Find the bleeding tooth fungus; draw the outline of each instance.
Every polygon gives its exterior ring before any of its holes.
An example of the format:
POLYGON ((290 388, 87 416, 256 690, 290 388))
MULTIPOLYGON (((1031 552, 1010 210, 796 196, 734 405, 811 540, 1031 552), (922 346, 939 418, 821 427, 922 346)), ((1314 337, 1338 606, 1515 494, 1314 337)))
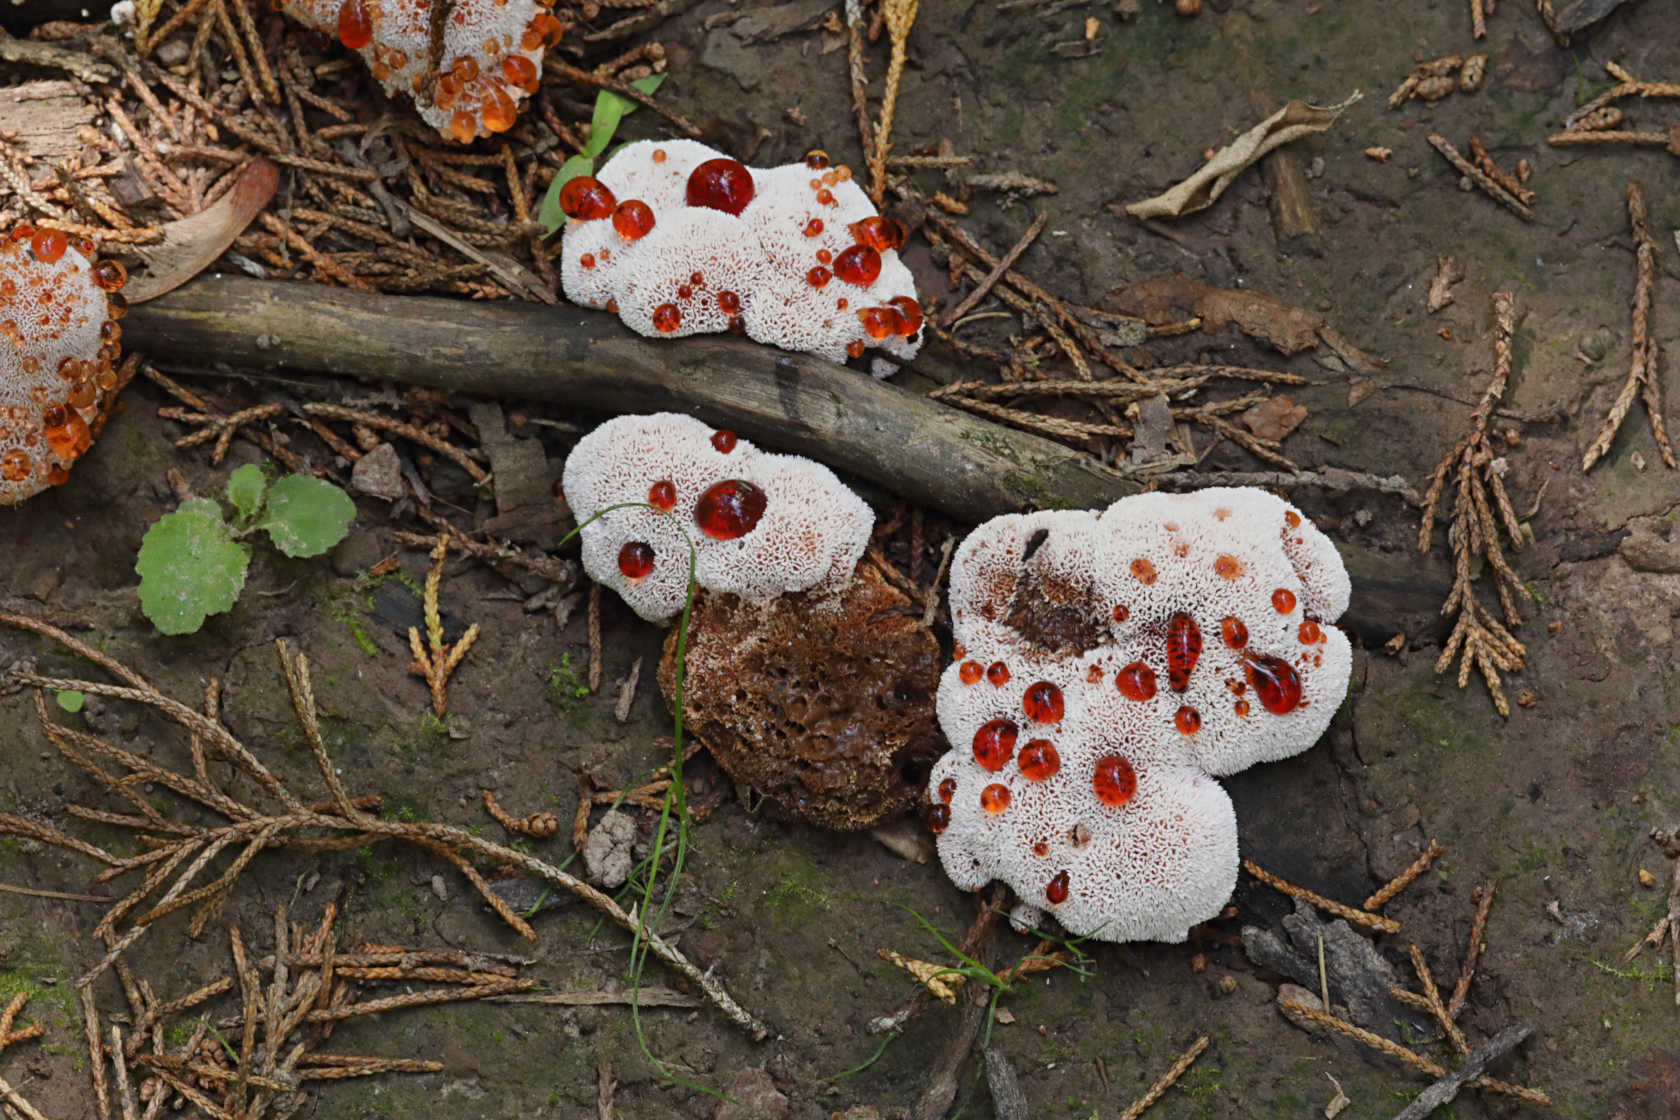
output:
POLYGON ((1046 910, 1070 933, 1106 940, 1184 940, 1191 926, 1215 917, 1231 893, 1237 872, 1237 830, 1232 804, 1215 777, 1299 753, 1320 737, 1345 694, 1352 661, 1348 640, 1332 623, 1346 607, 1350 584, 1332 543, 1287 503, 1258 489, 1214 489, 1186 495, 1147 494, 1125 499, 1104 510, 1007 515, 984 523, 964 541, 953 559, 949 599, 960 658, 946 669, 937 697, 939 722, 953 748, 936 763, 927 782, 938 814, 930 817, 942 863, 957 886, 972 890, 1001 879, 1023 900, 1016 921, 1034 925, 1046 910), (1072 645, 1053 646, 1032 624, 1035 610, 1088 619, 1089 627, 1072 645), (1017 720, 1032 737, 1016 755, 1017 720))
POLYGON ((89 242, 72 243, 62 231, 19 225, 0 244, 0 506, 15 504, 66 479, 69 466, 89 449, 102 424, 105 409, 116 386, 121 332, 116 321, 127 307, 120 293, 127 273, 116 260, 94 260, 89 242))
MULTIPOLYGON (((897 222, 879 215, 860 187, 836 169, 813 179, 811 160, 775 168, 752 168, 692 140, 626 144, 591 177, 572 178, 561 190, 561 207, 568 219, 562 242, 562 278, 567 299, 585 306, 614 309, 627 326, 645 336, 668 337, 733 330, 764 343, 840 361, 874 347, 903 361, 914 357, 922 338, 923 315, 910 273, 898 256, 906 232, 897 222)), ((884 377, 894 367, 878 360, 873 372, 884 377)))

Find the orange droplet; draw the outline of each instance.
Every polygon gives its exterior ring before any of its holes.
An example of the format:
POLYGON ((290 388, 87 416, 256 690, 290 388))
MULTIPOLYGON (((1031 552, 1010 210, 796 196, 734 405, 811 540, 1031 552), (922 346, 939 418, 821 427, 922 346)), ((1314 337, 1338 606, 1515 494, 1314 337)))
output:
POLYGON ((1187 705, 1179 707, 1174 717, 1174 723, 1177 730, 1186 735, 1193 734, 1198 731, 1201 724, 1199 713, 1195 708, 1187 705))
POLYGON ((809 152, 805 158, 805 165, 812 170, 825 170, 829 165, 830 161, 827 153, 818 148, 809 152))
POLYGON ((36 258, 44 263, 54 263, 62 257, 68 246, 67 236, 61 231, 50 229, 41 229, 36 232, 31 241, 31 248, 36 258))
POLYGON ((1010 801, 1010 793, 1006 786, 999 784, 990 784, 981 791, 980 801, 981 805, 986 812, 994 814, 999 813, 1006 809, 1010 801))
POLYGON ((342 44, 349 49, 358 50, 368 45, 372 39, 372 25, 367 9, 362 0, 345 0, 339 10, 337 18, 337 34, 342 44))
POLYGON ((1301 519, 1298 513, 1293 510, 1286 510, 1284 517, 1286 528, 1293 529, 1299 526, 1301 519))
POLYGON ((890 307, 865 307, 857 310, 856 315, 868 335, 875 340, 883 340, 893 335, 902 333, 903 320, 896 310, 890 307))
POLYGON ((999 718, 988 721, 976 730, 971 743, 974 760, 984 769, 993 772, 1000 770, 1013 757, 1018 731, 1017 725, 1011 720, 999 718))
POLYGON ((122 288, 126 281, 126 270, 119 261, 107 259, 99 261, 91 268, 91 276, 97 286, 106 291, 113 292, 122 288))
POLYGON ((534 92, 538 85, 538 69, 529 58, 521 54, 509 54, 502 59, 501 68, 504 79, 510 84, 528 93, 534 92))
POLYGON ((745 480, 729 479, 715 484, 706 491, 696 503, 694 517, 696 524, 708 536, 718 540, 732 540, 744 536, 755 528, 768 505, 768 497, 762 489, 745 480))
POLYGON ((674 303, 669 303, 660 304, 653 312, 651 318, 652 323, 656 329, 663 333, 670 333, 678 329, 681 323, 681 313, 674 303))
POLYGON ((731 453, 738 444, 738 437, 730 430, 718 429, 711 434, 710 441, 715 450, 723 454, 731 453))
POLYGON ((1010 678, 1010 673, 1005 663, 1001 661, 997 661, 988 666, 985 674, 989 683, 996 687, 1001 687, 1007 683, 1010 678))
POLYGON ((859 287, 867 287, 878 278, 881 267, 881 259, 878 251, 863 245, 852 245, 836 257, 833 265, 834 273, 839 279, 859 287))
POLYGON ((0 455, 0 478, 10 482, 19 482, 27 477, 32 465, 29 455, 21 449, 13 448, 0 455))
POLYGON ((905 242, 905 230, 900 224, 892 219, 878 216, 872 216, 851 224, 849 230, 856 242, 880 252, 899 249, 905 242))
POLYGON ((1221 554, 1215 559, 1214 568, 1217 575, 1227 580, 1239 578, 1243 573, 1244 567, 1236 557, 1228 554, 1221 554))
POLYGON ((1286 614, 1292 611, 1296 605, 1296 597, 1289 589, 1279 588, 1272 593, 1271 599, 1275 610, 1286 614))
POLYGON ((1134 769, 1127 759, 1118 755, 1107 755, 1098 759, 1092 781, 1093 791, 1103 803, 1113 807, 1123 806, 1131 800, 1136 791, 1137 781, 1134 769))
POLYGON ((1140 582, 1147 585, 1155 583, 1157 577, 1154 565, 1146 558, 1140 557, 1132 560, 1130 566, 1131 574, 1140 582))
POLYGON ((1066 870, 1062 870, 1052 877, 1046 887, 1046 900, 1053 905, 1058 905, 1066 901, 1069 894, 1069 874, 1066 870))
POLYGON ((978 683, 983 674, 983 670, 979 663, 971 660, 962 662, 959 668, 959 678, 964 685, 971 685, 978 683))
POLYGON ((1221 630, 1224 643, 1229 647, 1234 649, 1243 647, 1248 639, 1248 634, 1245 624, 1239 619, 1234 616, 1226 616, 1221 622, 1221 630))
POLYGON ((813 217, 806 224, 803 230, 804 235, 808 237, 814 237, 819 235, 823 232, 824 225, 821 219, 813 217))
POLYGON ((943 833, 949 827, 950 817, 950 807, 945 804, 936 804, 928 808, 925 817, 926 823, 930 831, 936 835, 943 833))
POLYGON ((634 241, 644 236, 655 227, 655 218, 652 209, 644 201, 632 199, 619 204, 613 213, 612 220, 615 231, 626 241, 634 241))
POLYGON ((517 119, 517 107, 503 87, 498 84, 492 86, 481 110, 484 125, 490 133, 504 132, 511 128, 517 119))
POLYGON ((1060 765, 1059 755, 1051 743, 1043 738, 1030 741, 1021 751, 1017 760, 1018 766, 1023 776, 1032 781, 1043 781, 1052 777, 1059 771, 1060 765))
POLYGON ((811 287, 820 289, 826 285, 831 277, 829 270, 818 265, 809 270, 806 275, 806 281, 811 287))
POLYGON ((580 220, 593 220, 610 217, 616 209, 617 201, 611 190, 591 176, 575 176, 564 184, 560 193, 560 207, 568 217, 580 220))
POLYGON ((1155 673, 1143 662, 1133 662, 1120 670, 1116 678, 1116 686, 1121 694, 1134 701, 1144 701, 1153 697, 1157 689, 1155 673))
POLYGON ((471 142, 477 134, 478 122, 471 113, 463 109, 458 109, 451 115, 449 127, 450 136, 456 141, 463 144, 471 142))
POLYGON ((941 802, 950 802, 954 796, 957 788, 957 782, 955 778, 948 777, 942 780, 938 788, 938 796, 941 802))
POLYGON ((725 290, 718 293, 717 300, 719 309, 726 314, 734 314, 740 310, 740 301, 738 295, 732 291, 725 290))
POLYGON ((677 494, 674 484, 668 480, 656 481, 650 488, 648 496, 649 503, 664 511, 668 512, 675 506, 677 494))
POLYGON ((646 542, 629 542, 621 547, 617 560, 618 569, 625 577, 633 582, 639 581, 647 576, 652 570, 654 562, 654 551, 646 542))
POLYGON ((1299 640, 1304 644, 1315 644, 1323 640, 1323 634, 1321 629, 1315 621, 1309 619, 1302 622, 1298 631, 1299 640))

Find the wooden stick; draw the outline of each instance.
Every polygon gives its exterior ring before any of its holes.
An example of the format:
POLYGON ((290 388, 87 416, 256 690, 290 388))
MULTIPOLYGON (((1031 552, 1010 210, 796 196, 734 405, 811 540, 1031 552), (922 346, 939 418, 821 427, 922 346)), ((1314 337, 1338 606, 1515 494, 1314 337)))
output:
POLYGON ((204 277, 132 310, 124 321, 125 340, 134 348, 177 366, 206 366, 206 356, 235 367, 331 372, 369 380, 392 380, 460 392, 551 401, 614 412, 677 409, 771 446, 796 450, 894 490, 905 499, 967 522, 1009 512, 1054 506, 1097 508, 1140 490, 1142 485, 1072 448, 1011 430, 823 360, 724 337, 655 342, 636 337, 606 316, 578 309, 369 294, 305 284, 256 281, 238 277, 204 277))

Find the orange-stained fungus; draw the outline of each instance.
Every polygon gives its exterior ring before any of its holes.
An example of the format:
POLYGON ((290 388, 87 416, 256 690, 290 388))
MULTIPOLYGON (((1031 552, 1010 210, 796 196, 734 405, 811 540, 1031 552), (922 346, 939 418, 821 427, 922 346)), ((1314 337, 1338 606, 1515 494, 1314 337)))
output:
POLYGON ((1156 675, 1148 666, 1141 662, 1134 662, 1122 668, 1116 676, 1116 686, 1122 695, 1131 700, 1140 702, 1151 699, 1157 691, 1156 675))
POLYGON ((1102 667, 1096 664, 1093 664, 1088 667, 1085 680, 1089 684, 1096 684, 1102 681, 1104 674, 1102 667))
POLYGON ((694 512, 694 518, 700 529, 715 540, 732 540, 744 536, 755 528, 768 505, 768 498, 764 491, 748 481, 732 479, 713 484, 697 501, 694 512))
POLYGON ((1013 719, 995 719, 984 722, 974 734, 974 760, 985 770, 1002 770, 1005 763, 1015 756, 1015 737, 1018 730, 1013 719))
POLYGON ((714 209, 738 216, 754 196, 755 188, 750 172, 738 161, 725 157, 718 157, 699 163, 690 174, 686 188, 686 199, 689 205, 714 209))
POLYGON ((878 278, 881 267, 881 258, 877 251, 867 246, 854 244, 835 258, 833 272, 839 279, 859 287, 867 287, 878 278))
POLYGON ((1269 712, 1279 715, 1287 714, 1300 704, 1302 692, 1301 679, 1296 671, 1286 660, 1270 655, 1249 655, 1244 662, 1247 677, 1261 703, 1269 712))
POLYGON ((654 563, 654 551, 646 542, 632 541, 622 546, 618 555, 617 562, 620 572, 629 580, 638 581, 646 577, 652 570, 654 563))
POLYGON ((635 241, 649 233, 655 227, 655 216, 650 206, 642 200, 632 199, 619 203, 612 215, 613 228, 624 241, 635 241))
POLYGON ((654 310, 651 316, 651 320, 654 327, 663 333, 670 333, 678 329, 681 324, 681 312, 674 303, 667 302, 660 305, 654 310))
POLYGON ((1060 688, 1052 682, 1038 681, 1029 686, 1025 691, 1022 702, 1023 710, 1030 720, 1041 723, 1059 723, 1064 716, 1064 700, 1060 688))
POLYGON ((1157 577, 1154 565, 1146 558, 1140 557, 1132 560, 1130 564, 1131 574, 1140 582, 1147 585, 1154 583, 1157 577))
POLYGON ((1052 743, 1044 739, 1035 739, 1028 742, 1017 757, 1018 766, 1023 776, 1032 781, 1044 781, 1054 776, 1060 770, 1060 758, 1052 743))
POLYGON ((1244 573, 1244 565, 1235 557, 1228 554, 1219 554, 1214 563, 1214 569, 1217 575, 1225 579, 1236 579, 1244 573))
POLYGON ((1171 615, 1168 621, 1166 637, 1166 650, 1169 687, 1176 692, 1184 692, 1188 687, 1190 677, 1198 661, 1203 645, 1202 635, 1192 616, 1181 611, 1171 615))
POLYGON ((1127 759, 1118 755, 1106 755, 1097 760, 1092 781, 1093 791, 1104 804, 1119 808, 1129 802, 1135 794, 1137 783, 1135 771, 1127 759))
POLYGON ((1292 510, 1286 510, 1284 517, 1286 528, 1293 529, 1299 526, 1301 520, 1299 514, 1292 510))

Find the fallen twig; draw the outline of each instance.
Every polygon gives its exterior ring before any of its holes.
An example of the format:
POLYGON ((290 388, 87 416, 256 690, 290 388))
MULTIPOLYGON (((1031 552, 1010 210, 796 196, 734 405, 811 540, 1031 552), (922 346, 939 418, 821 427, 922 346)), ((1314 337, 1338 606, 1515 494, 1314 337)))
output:
POLYGON ((1144 1095, 1136 1100, 1119 1116, 1117 1120, 1136 1120, 1169 1090, 1209 1045, 1209 1037, 1203 1034, 1177 1058, 1173 1064, 1149 1089, 1144 1095))
POLYGON ((1426 848, 1412 863, 1393 879, 1365 900, 1362 907, 1370 912, 1379 909, 1413 882, 1445 850, 1433 837, 1426 848))
POLYGON ((1243 860, 1242 867, 1253 877, 1260 882, 1291 897, 1299 899, 1336 916, 1371 929, 1387 933, 1399 932, 1399 924, 1391 919, 1362 911, 1328 899, 1309 890, 1288 882, 1262 869, 1251 860, 1243 860))
POLYGON ((1456 1020, 1467 996, 1481 949, 1486 926, 1498 880, 1491 880, 1475 888, 1472 896, 1477 905, 1464 960, 1451 997, 1447 1005, 1448 1017, 1456 1020))
POLYGON ((1479 187, 1489 196, 1526 221, 1534 221, 1533 211, 1482 170, 1463 157, 1452 144, 1436 133, 1426 137, 1428 143, 1456 169, 1479 187))

